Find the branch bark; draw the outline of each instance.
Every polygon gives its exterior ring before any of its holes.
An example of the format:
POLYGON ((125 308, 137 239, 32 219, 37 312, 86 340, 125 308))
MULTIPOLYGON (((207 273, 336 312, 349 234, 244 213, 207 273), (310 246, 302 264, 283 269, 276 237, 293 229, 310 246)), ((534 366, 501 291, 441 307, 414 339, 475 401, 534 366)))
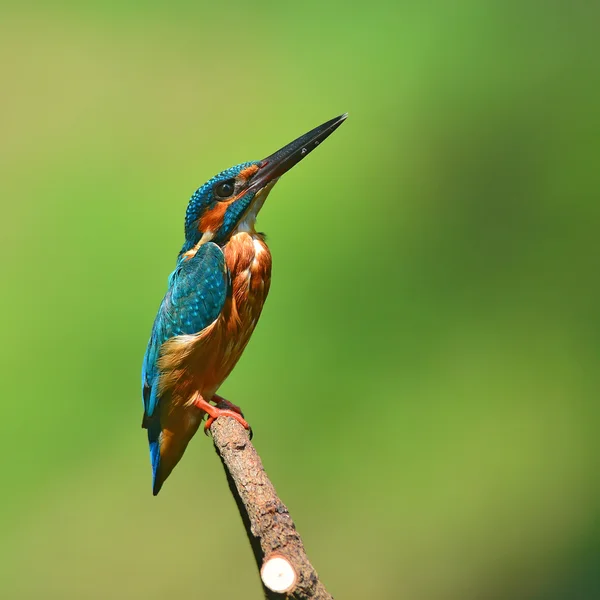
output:
POLYGON ((239 422, 229 417, 220 417, 215 420, 210 429, 216 451, 222 462, 229 485, 237 505, 253 551, 267 600, 280 600, 284 598, 299 600, 333 600, 318 577, 305 552, 301 537, 297 531, 287 508, 279 498, 265 471, 258 453, 250 441, 248 433, 239 422))

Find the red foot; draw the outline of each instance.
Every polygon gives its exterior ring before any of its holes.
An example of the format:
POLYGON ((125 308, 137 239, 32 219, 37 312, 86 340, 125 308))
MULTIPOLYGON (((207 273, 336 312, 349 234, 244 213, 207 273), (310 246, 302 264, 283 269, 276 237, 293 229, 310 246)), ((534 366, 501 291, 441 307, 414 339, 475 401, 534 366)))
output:
POLYGON ((205 401, 201 396, 198 396, 194 402, 195 406, 204 411, 209 415, 204 427, 205 434, 207 435, 214 421, 221 416, 227 416, 233 418, 239 422, 244 428, 248 430, 252 439, 252 429, 242 415, 241 409, 223 398, 216 395, 212 398, 217 402, 217 406, 214 406, 205 401))
POLYGON ((213 397, 213 400, 219 408, 227 409, 233 411, 237 413, 243 417, 244 416, 240 407, 232 403, 219 395, 215 394, 213 397))

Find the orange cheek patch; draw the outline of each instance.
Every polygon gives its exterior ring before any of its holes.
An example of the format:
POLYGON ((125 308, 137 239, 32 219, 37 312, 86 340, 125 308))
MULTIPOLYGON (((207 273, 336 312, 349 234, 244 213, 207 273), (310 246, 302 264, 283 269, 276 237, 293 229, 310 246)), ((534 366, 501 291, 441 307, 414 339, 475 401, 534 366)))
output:
POLYGON ((209 211, 205 211, 199 222, 199 230, 202 232, 210 231, 215 232, 219 230, 223 223, 225 213, 230 203, 231 202, 223 202, 221 203, 217 203, 214 208, 209 211))
POLYGON ((239 172, 238 177, 244 180, 248 179, 255 174, 258 170, 259 169, 257 165, 250 165, 250 166, 244 169, 239 172))

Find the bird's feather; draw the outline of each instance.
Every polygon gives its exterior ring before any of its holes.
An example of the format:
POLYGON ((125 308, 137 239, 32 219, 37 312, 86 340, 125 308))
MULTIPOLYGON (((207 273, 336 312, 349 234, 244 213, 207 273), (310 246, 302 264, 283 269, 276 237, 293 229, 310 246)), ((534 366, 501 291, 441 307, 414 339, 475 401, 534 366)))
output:
POLYGON ((156 409, 159 373, 158 362, 162 345, 168 340, 179 335, 192 335, 200 332, 218 318, 224 305, 230 283, 229 275, 221 248, 213 242, 201 245, 194 257, 182 261, 169 278, 169 288, 163 299, 153 326, 152 332, 144 359, 142 374, 144 408, 146 417, 151 417, 156 409))
POLYGON ((142 390, 144 409, 143 425, 148 431, 152 467, 155 478, 160 460, 160 435, 162 430, 160 420, 160 410, 156 410, 160 402, 159 383, 161 374, 159 364, 163 344, 174 337, 198 334, 218 318, 223 308, 230 286, 230 277, 221 248, 212 242, 201 245, 194 256, 182 258, 169 279, 169 288, 164 297, 155 320, 143 363, 142 376, 142 390))

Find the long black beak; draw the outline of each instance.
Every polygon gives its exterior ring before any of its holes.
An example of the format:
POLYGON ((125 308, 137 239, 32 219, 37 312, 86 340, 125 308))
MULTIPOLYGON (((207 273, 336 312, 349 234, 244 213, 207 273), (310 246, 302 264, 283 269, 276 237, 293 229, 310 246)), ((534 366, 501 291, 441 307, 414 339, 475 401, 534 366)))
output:
POLYGON ((304 158, 341 125, 347 117, 348 113, 330 120, 305 134, 282 148, 259 163, 259 170, 253 178, 249 188, 260 189, 270 182, 284 174, 304 158))

